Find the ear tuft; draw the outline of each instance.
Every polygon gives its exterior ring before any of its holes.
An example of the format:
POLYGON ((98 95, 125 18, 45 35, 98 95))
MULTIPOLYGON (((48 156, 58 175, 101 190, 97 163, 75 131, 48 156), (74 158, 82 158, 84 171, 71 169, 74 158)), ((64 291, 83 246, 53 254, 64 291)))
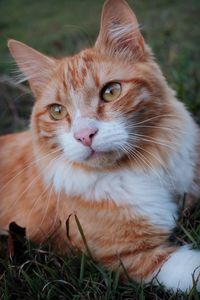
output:
POLYGON ((136 16, 128 5, 126 1, 122 0, 107 0, 104 5, 102 13, 100 31, 95 46, 97 48, 102 52, 104 52, 112 56, 115 55, 120 55, 127 58, 132 59, 140 59, 144 54, 144 40, 140 32, 139 27, 136 16))
POLYGON ((15 60, 21 71, 25 75, 25 80, 29 81, 31 88, 37 98, 41 91, 48 82, 53 69, 54 69, 56 64, 56 60, 47 56, 20 42, 9 38, 8 42, 8 46, 11 54, 15 60))

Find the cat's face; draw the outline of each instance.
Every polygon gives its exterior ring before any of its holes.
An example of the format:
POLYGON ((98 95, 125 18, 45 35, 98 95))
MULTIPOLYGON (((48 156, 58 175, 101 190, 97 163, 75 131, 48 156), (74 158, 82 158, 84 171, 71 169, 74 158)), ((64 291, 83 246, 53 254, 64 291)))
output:
MULTIPOLYGON (((133 85, 130 81, 128 66, 102 56, 98 52, 87 50, 76 56, 60 62, 58 68, 44 92, 40 100, 36 103, 33 115, 33 122, 37 129, 37 133, 41 140, 44 139, 49 146, 54 145, 61 149, 66 159, 73 162, 82 163, 99 167, 103 164, 111 164, 122 157, 124 153, 123 147, 126 147, 128 142, 128 122, 126 113, 122 109, 125 103, 131 102, 128 96, 133 85)), ((130 103, 129 111, 134 108, 134 104, 130 103)))
POLYGON ((157 91, 151 82, 152 71, 142 63, 129 64, 119 60, 102 55, 96 51, 87 50, 74 57, 64 60, 58 64, 57 69, 54 73, 47 87, 43 92, 39 101, 37 101, 33 112, 32 121, 41 143, 44 143, 48 151, 59 148, 66 159, 72 162, 83 163, 91 166, 98 167, 110 165, 123 158, 124 159, 134 146, 141 146, 141 138, 138 139, 138 134, 147 134, 148 130, 138 125, 145 120, 156 117, 161 108, 158 99, 159 95, 155 96, 157 91))
POLYGON ((168 113, 168 109, 165 103, 165 83, 148 50, 139 31, 137 21, 127 4, 122 0, 115 1, 108 0, 104 8, 100 33, 94 48, 85 50, 75 56, 58 60, 47 57, 17 41, 10 41, 9 47, 18 64, 29 80, 32 89, 37 99, 32 114, 32 127, 38 144, 47 153, 58 151, 62 159, 74 163, 96 168, 103 168, 122 163, 130 159, 142 158, 141 149, 146 149, 155 145, 148 142, 153 139, 157 130, 155 124, 159 127, 162 117, 158 117, 168 113))

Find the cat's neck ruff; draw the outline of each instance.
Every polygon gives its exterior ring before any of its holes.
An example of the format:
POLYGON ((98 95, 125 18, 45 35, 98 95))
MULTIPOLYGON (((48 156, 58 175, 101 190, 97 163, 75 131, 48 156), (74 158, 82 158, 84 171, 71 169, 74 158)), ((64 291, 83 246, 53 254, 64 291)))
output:
POLYGON ((113 201, 120 206, 130 206, 130 213, 136 216, 140 215, 150 219, 151 223, 161 227, 168 228, 174 227, 174 217, 176 217, 176 205, 171 201, 172 195, 162 184, 159 184, 159 179, 156 175, 152 176, 137 173, 132 170, 124 170, 108 172, 100 172, 88 173, 80 169, 74 169, 69 165, 67 166, 62 163, 59 163, 52 166, 51 170, 45 178, 47 182, 53 181, 54 186, 57 193, 64 191, 67 197, 66 199, 71 196, 79 196, 86 201, 103 201, 101 200, 113 201))

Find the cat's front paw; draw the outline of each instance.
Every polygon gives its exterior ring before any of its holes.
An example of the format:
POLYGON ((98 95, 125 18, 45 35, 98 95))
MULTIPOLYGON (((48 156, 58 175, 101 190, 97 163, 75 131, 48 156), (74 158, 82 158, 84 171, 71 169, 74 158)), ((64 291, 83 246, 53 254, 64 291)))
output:
POLYGON ((163 284, 167 288, 175 291, 178 289, 182 291, 189 291, 193 286, 195 284, 198 291, 200 291, 200 251, 196 250, 192 250, 189 246, 183 246, 178 248, 175 252, 171 254, 167 261, 163 264, 157 276, 156 277, 156 281, 163 284))

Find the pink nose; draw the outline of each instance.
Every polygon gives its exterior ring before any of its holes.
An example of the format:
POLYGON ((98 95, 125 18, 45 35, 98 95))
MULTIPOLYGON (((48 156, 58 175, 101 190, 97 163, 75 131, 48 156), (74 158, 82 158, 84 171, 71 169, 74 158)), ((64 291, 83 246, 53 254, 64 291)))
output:
POLYGON ((87 146, 91 146, 92 142, 92 140, 95 134, 97 133, 98 129, 96 128, 84 128, 74 133, 74 136, 76 140, 81 142, 83 145, 87 146))

